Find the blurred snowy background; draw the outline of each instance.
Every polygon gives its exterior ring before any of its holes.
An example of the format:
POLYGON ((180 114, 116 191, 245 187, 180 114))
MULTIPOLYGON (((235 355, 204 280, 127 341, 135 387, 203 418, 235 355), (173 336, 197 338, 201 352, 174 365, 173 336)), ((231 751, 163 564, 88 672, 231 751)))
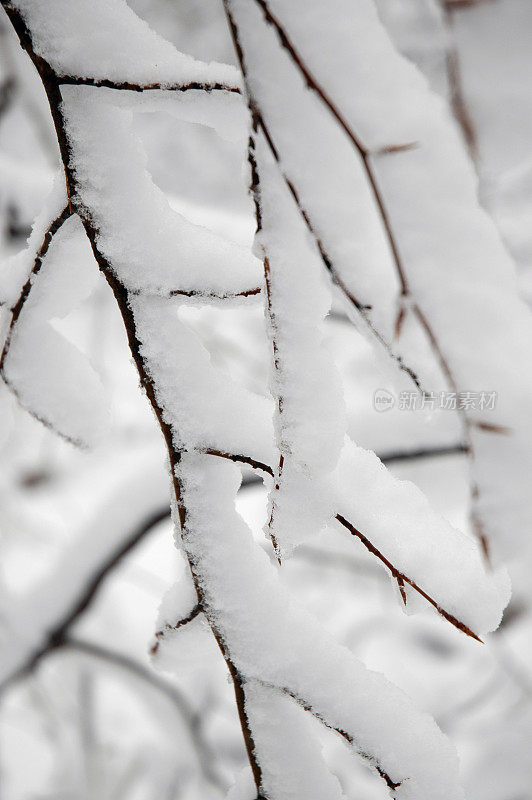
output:
MULTIPOLYGON (((94 276, 89 298, 53 325, 87 354, 106 388, 110 424, 100 443, 88 453, 68 445, 24 412, 4 386, 0 387, 0 619, 9 634, 23 638, 32 616, 17 617, 1 596, 28 595, 44 581, 50 592, 42 601, 59 608, 73 581, 87 587, 99 568, 98 542, 120 517, 124 502, 133 503, 123 541, 134 536, 150 516, 158 520, 107 572, 67 631, 67 643, 40 660, 32 672, 2 692, 0 711, 0 796, 6 800, 105 800, 206 800, 222 797, 246 758, 224 661, 213 644, 183 640, 181 678, 154 671, 149 658, 161 596, 185 568, 174 546, 169 519, 163 445, 156 424, 138 385, 115 303, 86 246, 70 242, 72 258, 94 276), (134 512, 136 494, 140 495, 138 520, 134 512)), ((383 672, 430 713, 459 749, 467 795, 472 800, 532 800, 532 597, 530 549, 509 565, 515 592, 500 629, 482 646, 461 635, 430 611, 411 617, 403 613, 387 574, 356 541, 331 528, 315 544, 301 547, 282 569, 282 579, 331 632, 370 667, 383 672)), ((434 89, 449 100, 461 124, 479 176, 479 194, 515 261, 521 296, 532 303, 532 3, 528 0, 377 0, 379 15, 399 49, 420 67, 434 89)), ((376 360, 372 350, 339 308, 328 319, 329 343, 343 377, 349 413, 349 433, 358 444, 375 450, 399 477, 416 481, 438 510, 459 528, 468 529, 469 482, 458 415, 449 410, 374 409, 374 393, 382 388, 399 398, 396 372, 376 360)), ((147 151, 149 170, 175 209, 241 243, 252 244, 254 222, 245 155, 247 132, 244 124, 238 142, 228 142, 210 128, 181 121, 159 112, 139 114, 135 124, 147 151)), ((59 159, 49 112, 38 78, 4 17, 0 17, 0 259, 21 250, 50 187, 59 159)), ((187 320, 210 351, 214 363, 255 391, 267 392, 269 356, 262 309, 235 310, 210 308, 188 309, 187 320)), ((181 50, 202 59, 235 63, 234 52, 219 0, 129 0, 135 11, 181 50)), ((320 731, 330 764, 349 799, 374 800, 388 796, 385 787, 349 755, 345 747, 320 731)), ((266 491, 250 478, 240 491, 239 509, 265 547, 266 491)), ((434 363, 432 392, 447 388, 434 363)), ((420 339, 419 359, 433 358, 420 339)))

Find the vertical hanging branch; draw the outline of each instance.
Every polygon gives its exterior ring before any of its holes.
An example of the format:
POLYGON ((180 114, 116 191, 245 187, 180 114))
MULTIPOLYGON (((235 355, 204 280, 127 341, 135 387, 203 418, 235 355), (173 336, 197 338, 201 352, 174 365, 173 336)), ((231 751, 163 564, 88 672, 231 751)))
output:
POLYGON ((323 345, 321 327, 330 308, 331 300, 326 280, 321 267, 322 253, 316 240, 309 243, 306 222, 293 202, 293 193, 283 178, 276 151, 267 135, 255 96, 249 94, 249 81, 238 28, 228 2, 224 6, 246 84, 251 122, 248 155, 257 226, 256 243, 263 257, 266 288, 267 312, 272 351, 272 391, 275 401, 275 431, 279 455, 270 496, 270 511, 267 529, 278 558, 319 530, 334 513, 328 481, 340 455, 346 426, 340 379, 323 345))
MULTIPOLYGON (((352 91, 344 101, 352 107, 346 110, 331 89, 332 85, 342 92, 341 77, 337 80, 328 75, 325 83, 304 52, 295 42, 292 28, 297 29, 310 52, 316 45, 312 37, 317 33, 310 26, 308 31, 290 7, 286 6, 288 26, 281 20, 282 3, 256 0, 247 5, 237 0, 223 0, 229 18, 237 53, 242 67, 255 129, 261 131, 272 157, 278 164, 290 194, 328 270, 341 278, 337 285, 345 287, 345 278, 330 255, 331 247, 327 239, 329 227, 334 227, 335 219, 325 220, 320 202, 312 195, 305 181, 305 168, 294 143, 289 141, 274 107, 278 77, 272 69, 274 46, 271 38, 276 37, 280 54, 284 53, 292 71, 299 74, 304 90, 297 89, 301 94, 308 93, 322 106, 348 141, 356 157, 360 160, 388 245, 399 286, 399 303, 393 326, 395 338, 399 339, 408 314, 416 321, 433 353, 449 389, 457 398, 457 411, 472 464, 472 473, 476 472, 476 461, 479 457, 473 433, 476 428, 492 435, 509 433, 505 426, 485 421, 459 401, 465 382, 461 351, 442 334, 441 325, 433 318, 431 305, 417 287, 421 277, 414 272, 415 280, 411 278, 402 254, 402 232, 398 226, 402 215, 387 200, 386 177, 396 172, 395 159, 413 162, 418 151, 421 165, 427 143, 410 142, 371 147, 362 140, 355 128, 356 107, 352 91)), ((472 476, 471 487, 473 525, 484 552, 488 555, 488 539, 476 507, 483 494, 483 488, 472 476)), ((457 224, 456 220, 449 219, 450 237, 457 224)), ((287 69, 287 93, 296 91, 290 82, 287 69)), ((407 234, 405 252, 412 248, 411 238, 407 234)), ((464 258, 470 258, 464 246, 464 258)), ((319 49, 311 52, 317 57, 319 49)), ((325 69, 323 57, 320 68, 325 69)))
POLYGON ((478 169, 479 154, 477 138, 474 124, 468 108, 464 92, 462 73, 458 49, 454 39, 454 17, 456 8, 474 6, 478 0, 470 0, 458 3, 454 0, 440 0, 444 22, 448 39, 446 47, 445 56, 451 108, 454 116, 462 132, 463 138, 471 159, 478 169))
MULTIPOLYGON (((187 526, 187 509, 183 500, 181 483, 178 476, 181 454, 174 444, 176 437, 171 425, 166 420, 166 415, 158 400, 158 393, 151 376, 149 366, 142 354, 142 344, 138 335, 134 309, 140 300, 131 296, 98 245, 99 230, 88 209, 80 202, 75 173, 72 168, 71 148, 66 130, 61 92, 61 81, 47 62, 35 52, 30 32, 18 11, 6 0, 1 1, 19 37, 21 44, 32 60, 41 78, 48 100, 55 128, 65 174, 68 199, 68 206, 53 227, 57 229, 71 213, 77 213, 82 221, 96 260, 113 293, 122 317, 131 353, 135 363, 141 384, 154 411, 166 444, 171 470, 175 506, 181 530, 185 530, 187 526)), ((203 577, 196 572, 194 565, 191 561, 190 566, 198 599, 198 603, 210 621, 212 631, 226 662, 233 681, 238 712, 247 753, 259 794, 261 776, 260 767, 255 758, 253 738, 248 724, 245 703, 244 681, 234 663, 213 618, 208 611, 209 604, 205 596, 203 577)), ((36 261, 38 270, 48 245, 54 231, 49 231, 36 261)), ((20 304, 21 308, 27 293, 23 292, 20 304)), ((216 84, 221 89, 227 88, 222 84, 216 84)))

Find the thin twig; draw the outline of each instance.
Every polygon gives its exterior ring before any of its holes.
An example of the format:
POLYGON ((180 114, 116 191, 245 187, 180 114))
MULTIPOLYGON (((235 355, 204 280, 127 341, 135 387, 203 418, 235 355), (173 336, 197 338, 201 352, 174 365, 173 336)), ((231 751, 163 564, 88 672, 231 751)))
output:
POLYGON ((358 538, 370 553, 377 557, 389 570, 392 575, 397 581, 401 591, 404 600, 405 600, 404 585, 406 583, 419 594, 431 605, 436 609, 438 613, 455 627, 470 637, 483 644, 481 639, 466 625, 444 609, 414 581, 399 570, 384 556, 372 542, 341 514, 336 514, 335 518, 341 524, 354 536, 358 538))
POLYGON ((200 765, 207 781, 219 789, 226 789, 225 784, 213 770, 212 765, 214 757, 210 747, 201 730, 200 719, 189 703, 186 697, 176 686, 160 677, 140 663, 131 657, 119 652, 95 643, 69 635, 62 643, 62 647, 103 661, 128 672, 138 679, 148 684, 171 701, 184 721, 196 751, 200 765))
POLYGON ((114 81, 109 79, 99 79, 85 76, 57 75, 59 85, 90 86, 125 91, 132 91, 137 93, 158 91, 165 92, 176 92, 180 93, 190 91, 200 91, 208 94, 214 91, 219 91, 237 94, 241 94, 240 87, 232 86, 219 82, 204 82, 192 81, 185 84, 181 83, 169 83, 167 84, 159 82, 145 83, 135 83, 114 81))
POLYGON ((156 654, 159 648, 160 640, 164 638, 167 633, 171 631, 176 631, 187 625, 201 614, 203 610, 200 603, 196 603, 190 612, 184 617, 172 624, 167 623, 164 628, 155 633, 156 642, 153 645, 150 650, 152 656, 156 654))
MULTIPOLYGON (((469 627, 444 609, 424 590, 413 580, 403 573, 384 555, 378 549, 372 542, 341 514, 337 513, 334 518, 347 529, 350 533, 361 541, 369 552, 376 557, 387 567, 394 578, 399 582, 406 583, 435 608, 441 616, 462 632, 481 643, 482 641, 469 627)), ((250 463, 248 458, 235 454, 230 454, 219 451, 209 451, 211 455, 227 458, 235 462, 250 463)), ((255 468, 273 476, 273 471, 270 466, 262 462, 254 461, 255 468)))
POLYGON ((385 771, 375 758, 369 755, 358 746, 354 737, 349 733, 331 724, 318 712, 313 707, 313 706, 288 687, 280 686, 263 681, 259 679, 259 683, 266 688, 282 692, 293 700, 302 708, 313 716, 327 728, 339 734, 355 751, 358 755, 371 764, 371 765, 385 782, 389 789, 393 792, 401 785, 402 781, 393 781, 389 774, 385 771))
POLYGON ((12 316, 0 358, 0 371, 3 370, 4 364, 9 348, 13 330, 16 325, 23 308, 29 296, 36 277, 40 271, 45 258, 53 238, 62 226, 72 215, 72 212, 67 205, 56 218, 54 218, 48 227, 44 235, 43 240, 36 254, 32 268, 17 300, 11 309, 12 316))

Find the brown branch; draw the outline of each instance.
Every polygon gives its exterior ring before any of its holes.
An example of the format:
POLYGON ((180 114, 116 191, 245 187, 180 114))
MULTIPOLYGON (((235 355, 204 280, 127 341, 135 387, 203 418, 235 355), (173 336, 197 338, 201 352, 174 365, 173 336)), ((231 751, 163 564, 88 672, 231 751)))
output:
MULTIPOLYGON (((35 53, 30 32, 18 10, 9 4, 9 0, 0 0, 20 40, 21 45, 26 51, 37 69, 47 96, 55 128, 65 175, 69 206, 74 205, 83 224, 97 262, 113 293, 122 317, 130 349, 140 380, 156 416, 167 447, 177 512, 182 530, 186 529, 187 513, 182 497, 181 485, 177 473, 182 454, 174 447, 172 426, 166 421, 163 410, 158 401, 156 388, 141 352, 141 344, 137 334, 134 315, 130 306, 127 289, 118 278, 110 263, 98 246, 99 232, 87 209, 76 202, 77 186, 74 172, 71 166, 71 153, 62 112, 62 101, 59 79, 47 61, 35 53)), ((248 724, 240 677, 221 634, 218 630, 215 618, 208 613, 209 609, 200 577, 196 572, 190 557, 189 563, 198 599, 204 609, 213 634, 223 655, 233 679, 237 706, 242 725, 242 732, 249 760, 257 785, 257 793, 260 795, 261 769, 255 758, 253 737, 248 724)))
POLYGON ((198 602, 187 615, 175 623, 171 624, 167 623, 164 628, 155 633, 156 642, 153 645, 150 650, 152 656, 156 654, 159 648, 159 640, 163 639, 168 631, 176 631, 185 626, 199 616, 203 610, 201 604, 198 602))
POLYGON ((206 291, 193 289, 193 290, 176 289, 169 292, 170 297, 178 296, 193 297, 198 297, 206 299, 214 299, 227 300, 241 297, 245 298, 260 295, 262 291, 262 287, 252 287, 254 288, 242 290, 237 292, 220 292, 206 291))
MULTIPOLYGON (((406 583, 419 594, 431 605, 437 610, 439 614, 456 628, 472 638, 482 643, 481 639, 465 624, 444 609, 424 590, 413 580, 399 570, 374 544, 342 515, 338 513, 334 518, 354 536, 359 539, 369 552, 380 560, 387 568, 400 587, 406 583)), ((212 450, 207 452, 212 455, 229 459, 235 462, 250 464, 251 459, 237 454, 230 454, 212 450)), ((253 461, 254 468, 273 476, 273 471, 271 467, 263 462, 253 461)))
MULTIPOLYGON (((167 298, 177 297, 198 298, 206 301, 213 300, 229 300, 241 298, 246 298, 260 295, 263 288, 259 286, 248 289, 244 289, 236 292, 218 292, 209 290, 197 289, 173 289, 161 295, 167 298)), ((131 297, 156 295, 160 297, 160 293, 143 289, 131 289, 127 291, 131 297)))
POLYGON ((404 585, 406 583, 419 594, 431 605, 436 609, 438 613, 455 627, 470 637, 483 644, 481 639, 466 625, 444 609, 414 581, 399 570, 376 548, 369 539, 356 528, 341 514, 337 514, 335 518, 354 536, 358 538, 370 553, 378 558, 387 568, 393 577, 397 580, 399 587, 403 589, 401 592, 404 598, 404 585))
POLYGON ((147 83, 143 84, 127 82, 128 81, 119 82, 107 79, 101 79, 84 76, 61 75, 57 75, 59 85, 89 86, 93 87, 108 88, 116 90, 137 92, 138 93, 155 91, 170 92, 175 92, 200 91, 208 93, 215 91, 221 91, 236 94, 241 94, 240 88, 219 82, 213 82, 209 83, 193 81, 185 84, 179 83, 147 83))
POLYGON ((370 763, 392 792, 402 784, 402 781, 397 782, 393 781, 389 774, 382 768, 375 758, 363 751, 357 744, 353 736, 347 732, 332 725, 305 700, 292 690, 286 687, 280 687, 264 681, 259 680, 259 683, 266 688, 282 692, 296 702, 301 708, 309 713, 328 729, 337 733, 352 747, 359 756, 370 763))
MULTIPOLYGON (((269 259, 265 254, 263 260, 266 291, 267 311, 269 322, 270 339, 272 347, 273 361, 273 368, 278 375, 281 371, 279 348, 275 334, 276 326, 276 317, 272 302, 271 287, 271 271, 269 259)), ((272 529, 275 512, 275 492, 279 491, 284 464, 284 455, 281 449, 279 455, 278 464, 275 474, 275 481, 273 491, 271 495, 271 510, 268 522, 268 531, 279 565, 281 565, 281 554, 279 544, 272 529)), ((253 134, 249 139, 248 152, 248 159, 251 169, 257 171, 253 176, 252 183, 255 200, 257 231, 261 230, 262 213, 260 191, 260 175, 254 154, 255 142, 253 134)), ((283 409, 283 397, 278 393, 276 399, 277 409, 276 414, 280 419, 283 409)))
POLYGON ((215 449, 206 449, 202 452, 206 454, 230 460, 236 463, 242 463, 254 469, 269 474, 272 478, 274 475, 273 469, 269 465, 265 463, 244 455, 231 453, 215 449))
MULTIPOLYGON (((246 87, 253 130, 255 134, 260 126, 271 153, 291 194, 301 216, 317 248, 323 264, 333 280, 350 304, 354 308, 375 338, 397 365, 399 369, 409 376, 417 388, 421 390, 420 380, 413 370, 404 363, 401 357, 393 353, 389 345, 373 324, 368 314, 373 306, 361 303, 348 287, 338 271, 314 225, 308 211, 303 205, 295 186, 283 169, 277 148, 259 107, 257 100, 251 92, 249 84, 243 50, 240 40, 238 28, 226 0, 222 0, 246 87)), ((259 178, 253 151, 253 141, 251 136, 248 151, 248 158, 252 173, 251 187, 255 200, 255 208, 258 227, 260 230, 261 214, 255 195, 259 184, 259 178)), ((393 145, 381 149, 380 153, 391 153, 409 149, 417 145, 414 142, 403 145, 393 145)), ((364 165, 370 169, 369 157, 371 152, 367 151, 364 165)), ((402 269, 399 265, 398 273, 402 275, 402 269)), ((396 248, 390 245, 393 254, 396 248)))
POLYGON ((448 35, 451 40, 445 51, 445 59, 450 97, 450 104, 453 115, 462 133, 469 154, 474 165, 478 168, 479 152, 476 130, 465 98, 459 53, 456 45, 452 39, 454 35, 454 11, 460 8, 471 7, 479 4, 477 0, 455 0, 451 2, 447 0, 440 0, 443 13, 444 22, 448 35))
MULTIPOLYGON (((272 12, 266 0, 255 0, 256 4, 261 8, 266 22, 274 28, 282 46, 288 53, 303 77, 308 88, 315 93, 327 108, 344 132, 361 158, 365 172, 382 220, 386 235, 394 260, 401 287, 401 294, 405 295, 409 293, 407 280, 398 246, 395 239, 387 210, 371 164, 371 156, 375 154, 364 145, 325 90, 319 83, 312 73, 288 36, 286 31, 277 18, 272 12)), ((399 152, 412 147, 413 143, 407 143, 381 148, 387 153, 399 152)))

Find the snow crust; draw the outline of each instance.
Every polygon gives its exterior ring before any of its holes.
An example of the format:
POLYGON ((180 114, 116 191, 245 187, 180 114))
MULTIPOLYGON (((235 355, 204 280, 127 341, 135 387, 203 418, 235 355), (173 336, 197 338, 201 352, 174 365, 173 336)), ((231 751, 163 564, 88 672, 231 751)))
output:
MULTIPOLYGON (((98 375, 85 355, 53 327, 53 320, 64 317, 90 294, 94 286, 97 270, 79 219, 71 218, 62 226, 53 239, 39 271, 32 278, 31 290, 13 330, 3 368, 5 377, 21 405, 50 427, 72 442, 85 447, 92 446, 104 436, 109 424, 108 398, 98 375)), ((26 249, 13 258, 5 291, 14 303, 32 269, 36 254, 50 223, 61 211, 65 200, 64 192, 55 187, 43 216, 36 222, 26 249)), ((6 333, 10 318, 6 318, 6 333)))
POLYGON ((129 8, 125 0, 93 0, 89 3, 66 0, 48 0, 44 3, 31 0, 17 0, 11 4, 20 11, 32 33, 33 44, 37 54, 45 58, 60 76, 81 76, 101 80, 145 84, 156 83, 167 84, 198 82, 224 83, 237 87, 239 79, 237 71, 231 66, 213 63, 206 64, 180 52, 155 32, 129 8))

